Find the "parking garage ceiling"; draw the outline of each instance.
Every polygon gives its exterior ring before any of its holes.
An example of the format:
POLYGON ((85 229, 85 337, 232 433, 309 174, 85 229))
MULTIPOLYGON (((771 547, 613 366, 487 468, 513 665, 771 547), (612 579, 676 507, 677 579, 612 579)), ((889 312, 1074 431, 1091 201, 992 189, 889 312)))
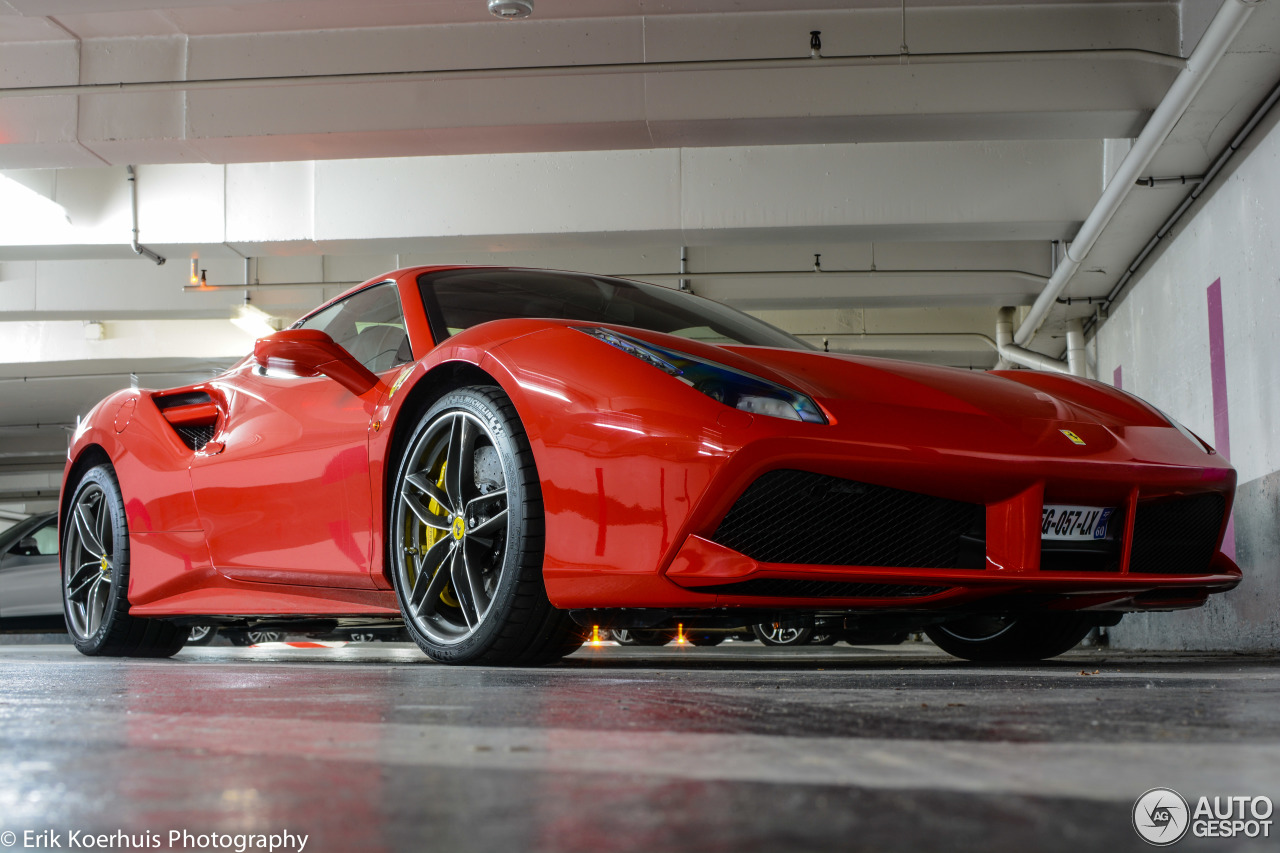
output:
MULTIPOLYGON (((251 338, 226 321, 245 297, 284 322, 346 286, 398 265, 424 262, 529 264, 651 277, 674 287, 683 255, 690 288, 837 348, 985 369, 997 361, 991 342, 998 308, 1031 305, 1219 10, 1219 0, 1168 2, 952 2, 948 0, 692 0, 539 0, 528 20, 496 21, 483 1, 307 0, 0 0, 0 498, 55 494, 67 426, 101 395, 131 380, 156 387, 199 379, 248 350, 251 338), (140 242, 169 260, 162 267, 133 252, 129 166, 135 167, 140 242), (212 284, 252 287, 186 292, 193 256, 212 284)), ((1202 175, 1280 79, 1280 2, 1259 3, 1141 176, 1158 180, 1130 191, 1062 295, 1084 301, 1055 307, 1031 348, 1058 358, 1067 318, 1096 316, 1087 298, 1106 295, 1191 188, 1179 179, 1202 175)))

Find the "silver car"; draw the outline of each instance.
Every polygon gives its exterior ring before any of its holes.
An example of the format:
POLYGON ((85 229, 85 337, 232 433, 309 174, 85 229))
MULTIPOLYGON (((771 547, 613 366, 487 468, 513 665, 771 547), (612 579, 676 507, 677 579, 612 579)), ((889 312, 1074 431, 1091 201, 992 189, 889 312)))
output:
POLYGON ((57 521, 56 512, 29 517, 0 533, 0 631, 10 632, 19 631, 65 631, 60 583, 57 521))

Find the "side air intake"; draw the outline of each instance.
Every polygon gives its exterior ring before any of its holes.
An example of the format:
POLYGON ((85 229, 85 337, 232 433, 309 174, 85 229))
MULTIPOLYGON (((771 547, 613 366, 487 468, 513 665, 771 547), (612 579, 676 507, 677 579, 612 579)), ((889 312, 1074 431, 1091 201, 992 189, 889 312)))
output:
POLYGON ((194 391, 166 395, 154 395, 153 400, 167 421, 185 445, 194 451, 202 450, 212 439, 216 431, 219 410, 208 392, 194 391))

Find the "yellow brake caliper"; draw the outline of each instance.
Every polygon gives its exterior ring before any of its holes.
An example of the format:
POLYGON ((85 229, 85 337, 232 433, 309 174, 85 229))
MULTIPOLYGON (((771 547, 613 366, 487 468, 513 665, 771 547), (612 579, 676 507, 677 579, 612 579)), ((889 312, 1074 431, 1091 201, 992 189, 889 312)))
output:
MULTIPOLYGON (((420 534, 419 553, 423 555, 444 536, 449 535, 447 531, 440 530, 422 525, 420 534)), ((459 603, 447 583, 440 593, 440 600, 449 607, 458 607, 459 603)), ((440 488, 445 488, 445 476, 447 465, 447 460, 442 465, 436 484, 440 488)), ((443 509, 435 500, 430 500, 428 507, 428 511, 433 514, 440 514, 443 509)))

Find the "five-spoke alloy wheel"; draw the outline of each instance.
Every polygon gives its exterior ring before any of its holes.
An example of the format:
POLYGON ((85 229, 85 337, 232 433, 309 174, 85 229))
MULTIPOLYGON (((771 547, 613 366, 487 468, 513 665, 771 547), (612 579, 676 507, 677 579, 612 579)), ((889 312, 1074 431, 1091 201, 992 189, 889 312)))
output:
POLYGON ((408 444, 393 485, 389 547, 399 601, 409 634, 430 657, 444 662, 531 665, 557 660, 581 644, 582 632, 548 602, 542 580, 542 510, 540 488, 527 438, 509 400, 498 388, 472 387, 448 393, 424 414, 408 444))
POLYGON ((64 611, 69 632, 77 648, 84 654, 159 657, 171 656, 182 648, 189 630, 163 621, 131 617, 128 612, 129 537, 120 487, 114 471, 106 464, 86 470, 76 487, 62 522, 61 563, 64 611))

